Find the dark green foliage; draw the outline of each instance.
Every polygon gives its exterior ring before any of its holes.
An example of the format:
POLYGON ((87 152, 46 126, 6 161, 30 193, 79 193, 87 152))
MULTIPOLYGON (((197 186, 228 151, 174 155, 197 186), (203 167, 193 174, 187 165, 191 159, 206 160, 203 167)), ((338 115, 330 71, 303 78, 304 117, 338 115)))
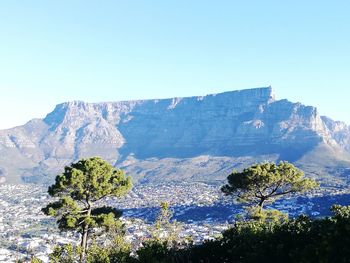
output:
POLYGON ((343 219, 349 219, 350 217, 350 206, 347 206, 333 205, 331 209, 333 213, 334 213, 336 218, 340 220, 343 219))
POLYGON ((99 207, 92 209, 91 214, 93 216, 97 216, 103 214, 107 214, 111 213, 115 216, 114 217, 118 218, 122 215, 122 211, 121 211, 117 209, 112 207, 102 206, 103 207, 99 207))
POLYGON ((166 241, 163 242, 155 239, 153 239, 143 243, 143 247, 140 248, 137 252, 138 257, 138 261, 144 263, 165 263, 169 262, 170 252, 168 249, 168 245, 166 241))
MULTIPOLYGON (((251 220, 262 222, 282 222, 287 220, 288 218, 288 214, 287 214, 275 209, 266 209, 262 210, 259 206, 254 206, 246 208, 246 218, 248 218, 251 220)), ((244 216, 243 218, 238 218, 237 221, 241 221, 241 219, 245 220, 244 216)))
MULTIPOLYGON (((136 251, 137 257, 130 257, 130 247, 121 239, 117 239, 109 246, 100 246, 96 244, 92 244, 87 251, 86 262, 91 263, 113 263, 117 262, 124 263, 183 263, 194 262, 212 263, 235 262, 240 263, 271 262, 296 263, 343 263, 350 262, 350 207, 332 206, 334 216, 321 219, 312 219, 306 216, 301 216, 295 219, 287 221, 271 221, 267 222, 257 221, 238 222, 231 228, 223 232, 222 237, 212 241, 207 241, 200 245, 190 245, 186 247, 174 249, 165 241, 154 239, 144 242, 142 247, 136 251)), ((52 262, 64 262, 69 263, 77 261, 76 253, 72 245, 66 245, 61 248, 55 248, 54 252, 50 257, 52 262)))
POLYGON ((86 261, 88 263, 123 263, 130 262, 130 263, 135 261, 131 256, 131 249, 130 244, 125 242, 123 236, 118 235, 114 239, 112 243, 107 245, 102 246, 99 244, 95 243, 90 246, 87 252, 86 261))
POLYGON ((49 259, 50 263, 73 263, 78 262, 79 256, 81 251, 79 247, 74 246, 71 244, 66 244, 62 245, 56 245, 53 250, 53 252, 49 255, 49 259))
POLYGON ((81 260, 82 262, 88 245, 88 239, 98 228, 106 230, 117 227, 121 225, 117 219, 121 216, 121 212, 111 207, 102 207, 96 206, 96 202, 101 200, 106 197, 120 197, 126 194, 130 189, 132 185, 130 177, 125 177, 123 171, 116 169, 107 162, 98 157, 95 157, 87 159, 83 159, 65 168, 64 173, 56 177, 55 184, 49 187, 48 191, 51 196, 59 199, 47 205, 42 211, 46 214, 57 218, 58 227, 63 231, 75 231, 81 234, 81 260))
POLYGON ((168 258, 166 262, 233 262, 251 263, 255 262, 316 263, 350 262, 350 219, 349 215, 350 207, 342 207, 336 206, 331 210, 335 211, 334 217, 313 220, 305 216, 301 216, 293 220, 282 222, 260 222, 252 221, 236 223, 233 227, 223 233, 223 237, 214 241, 208 241, 201 245, 191 247, 168 254, 168 258))
POLYGON ((272 202, 277 199, 288 194, 303 192, 314 188, 318 185, 313 179, 305 178, 303 172, 298 169, 288 162, 280 162, 279 164, 267 163, 257 164, 245 169, 241 172, 237 172, 235 171, 228 176, 228 184, 224 185, 221 189, 225 194, 236 196, 238 201, 251 203, 258 206, 261 211, 265 202, 272 202))
MULTIPOLYGON (((115 239, 113 243, 109 245, 101 245, 94 243, 91 244, 86 252, 86 257, 84 262, 89 263, 129 263, 136 262, 136 260, 130 256, 131 252, 130 245, 124 241, 123 237, 120 236, 115 239)), ((71 244, 67 244, 63 245, 59 245, 55 246, 54 251, 49 255, 50 263, 75 263, 79 261, 81 250, 79 246, 74 246, 71 244)))

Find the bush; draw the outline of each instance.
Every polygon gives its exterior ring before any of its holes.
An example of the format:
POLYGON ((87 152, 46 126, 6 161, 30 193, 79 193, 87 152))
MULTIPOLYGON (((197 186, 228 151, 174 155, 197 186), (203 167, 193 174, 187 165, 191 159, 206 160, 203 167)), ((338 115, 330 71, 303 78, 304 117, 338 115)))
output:
MULTIPOLYGON (((197 262, 214 263, 231 262, 252 263, 256 262, 311 263, 317 263, 350 262, 350 207, 332 206, 334 216, 320 219, 312 219, 306 216, 301 216, 292 220, 245 221, 235 223, 233 227, 223 232, 222 237, 212 241, 207 241, 200 245, 189 245, 184 248, 173 248, 168 242, 153 238, 143 243, 143 247, 136 251, 137 258, 131 256, 130 247, 121 240, 117 240, 110 246, 100 246, 94 243, 87 252, 87 262, 92 263, 96 262, 107 263, 119 262, 124 263, 136 262, 149 263, 178 263, 197 262)), ((76 248, 70 245, 65 245, 61 247, 56 247, 52 255, 50 255, 51 262, 62 262, 67 263, 76 262, 76 248)))
POLYGON ((144 263, 167 263, 170 253, 168 249, 168 245, 166 241, 161 241, 157 239, 151 239, 143 243, 143 247, 139 248, 137 251, 138 261, 144 263))
POLYGON ((350 262, 350 207, 333 206, 332 210, 335 216, 321 219, 312 219, 306 216, 301 216, 295 219, 287 221, 283 220, 237 222, 231 229, 223 232, 223 237, 213 241, 207 241, 200 245, 187 247, 188 248, 177 250, 172 250, 166 249, 166 245, 153 243, 141 249, 142 253, 138 252, 140 262, 203 262, 210 263, 233 262, 252 263, 257 262, 312 263, 325 262, 323 263, 344 262, 350 262), (147 261, 147 259, 154 259, 154 261, 147 261))

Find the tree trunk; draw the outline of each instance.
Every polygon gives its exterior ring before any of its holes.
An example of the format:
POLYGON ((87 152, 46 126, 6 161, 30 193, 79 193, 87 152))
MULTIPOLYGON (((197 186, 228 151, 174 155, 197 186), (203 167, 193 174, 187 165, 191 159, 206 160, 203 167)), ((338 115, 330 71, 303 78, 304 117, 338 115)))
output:
MULTIPOLYGON (((81 245, 80 262, 81 263, 85 262, 85 258, 87 247, 88 234, 89 226, 88 224, 84 224, 82 234, 81 245)), ((91 214, 91 207, 89 203, 88 202, 89 206, 88 210, 86 216, 87 217, 89 217, 91 214)))
POLYGON ((86 249, 87 245, 87 241, 88 227, 86 224, 83 228, 81 243, 81 249, 80 258, 80 262, 83 263, 85 260, 86 249))
POLYGON ((261 199, 258 205, 259 207, 259 213, 261 213, 263 209, 263 204, 264 206, 265 199, 261 199))

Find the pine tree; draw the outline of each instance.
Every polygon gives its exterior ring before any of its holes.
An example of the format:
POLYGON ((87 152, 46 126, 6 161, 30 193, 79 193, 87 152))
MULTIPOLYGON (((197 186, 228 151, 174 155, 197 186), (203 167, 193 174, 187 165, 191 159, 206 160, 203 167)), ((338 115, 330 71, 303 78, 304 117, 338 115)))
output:
POLYGON ((314 188, 319 185, 316 181, 310 178, 305 178, 304 173, 293 165, 287 162, 280 162, 279 164, 267 163, 257 164, 245 169, 241 172, 235 171, 228 176, 228 184, 224 185, 221 189, 225 194, 237 197, 238 201, 252 203, 257 205, 259 211, 257 212, 261 213, 265 202, 271 202, 283 196, 294 193, 301 193, 314 188))
POLYGON ((46 214, 57 218, 57 222, 58 226, 61 231, 75 231, 81 234, 81 246, 80 261, 83 262, 88 245, 88 239, 90 234, 97 229, 103 229, 107 230, 113 226, 120 225, 117 220, 121 216, 122 212, 112 207, 98 206, 99 202, 107 197, 122 197, 131 189, 132 185, 131 178, 125 176, 123 171, 115 168, 109 163, 98 157, 94 157, 87 159, 83 159, 65 168, 63 173, 57 176, 54 184, 48 188, 48 192, 52 197, 56 197, 58 200, 47 205, 42 211, 46 214))

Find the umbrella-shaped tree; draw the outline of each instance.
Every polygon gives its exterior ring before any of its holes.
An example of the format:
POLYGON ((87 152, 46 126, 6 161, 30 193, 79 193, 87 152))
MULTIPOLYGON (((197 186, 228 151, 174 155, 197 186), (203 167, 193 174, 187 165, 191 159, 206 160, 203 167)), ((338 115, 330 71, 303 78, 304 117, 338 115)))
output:
POLYGON ((66 167, 63 173, 57 176, 55 182, 48 190, 49 195, 58 199, 56 201, 49 204, 41 210, 46 214, 57 218, 57 222, 58 226, 61 231, 75 231, 81 234, 81 246, 80 261, 84 260, 85 255, 88 244, 88 238, 90 233, 98 228, 107 229, 113 226, 120 225, 117 220, 121 215, 121 211, 114 208, 99 205, 100 201, 107 197, 120 197, 124 195, 131 189, 132 185, 131 178, 125 176, 123 171, 115 168, 109 163, 98 157, 83 159, 66 167))
POLYGON ((235 171, 230 174, 227 179, 229 182, 220 189, 226 194, 237 197, 238 201, 256 204, 261 212, 265 202, 271 202, 283 196, 294 193, 301 193, 314 188, 319 184, 313 179, 304 177, 304 173, 293 165, 287 162, 280 162, 279 164, 269 163, 256 164, 239 172, 235 171))

